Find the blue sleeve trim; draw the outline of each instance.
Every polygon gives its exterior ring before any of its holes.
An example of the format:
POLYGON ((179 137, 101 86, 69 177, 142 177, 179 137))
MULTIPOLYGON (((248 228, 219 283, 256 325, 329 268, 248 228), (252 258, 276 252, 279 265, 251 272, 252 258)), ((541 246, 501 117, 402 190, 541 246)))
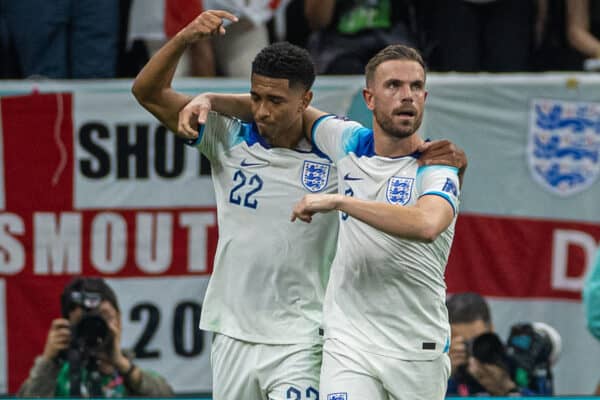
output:
POLYGON ((417 172, 417 177, 425 171, 425 169, 444 170, 448 170, 454 172, 458 177, 458 173, 459 169, 455 167, 451 166, 441 165, 426 165, 424 166, 419 166, 417 172))
POLYGON ((313 148, 313 152, 317 155, 322 158, 324 158, 332 162, 331 158, 322 151, 318 146, 315 139, 315 136, 318 125, 326 119, 331 117, 335 117, 335 115, 333 114, 327 114, 318 118, 313 124, 311 128, 311 143, 313 148))
POLYGON ((449 195, 443 192, 434 191, 430 191, 425 193, 418 198, 424 197, 422 196, 433 195, 438 196, 444 198, 451 206, 453 211, 453 215, 456 216, 457 210, 456 210, 454 202, 452 200, 449 195))
POLYGON ((189 139, 185 141, 186 144, 191 146, 196 147, 201 141, 203 137, 205 126, 205 124, 200 124, 199 126, 198 133, 198 137, 195 139, 189 139))
POLYGON ((318 118, 313 124, 311 128, 311 140, 313 143, 315 142, 314 137, 316 130, 319 124, 329 117, 333 117, 336 115, 332 114, 325 114, 318 118))

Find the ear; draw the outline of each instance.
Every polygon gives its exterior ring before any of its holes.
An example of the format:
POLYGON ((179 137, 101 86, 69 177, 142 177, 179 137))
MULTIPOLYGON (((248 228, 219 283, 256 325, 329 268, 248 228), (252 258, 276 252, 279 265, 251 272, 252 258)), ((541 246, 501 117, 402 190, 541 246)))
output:
POLYGON ((426 101, 428 95, 428 91, 425 91, 424 96, 424 101, 426 101))
POLYGON ((371 111, 373 111, 374 107, 374 97, 370 89, 368 88, 363 88, 362 95, 363 93, 363 98, 366 104, 367 108, 371 111))
POLYGON ((311 90, 307 90, 304 94, 302 100, 302 110, 300 111, 304 111, 310 104, 313 98, 313 93, 311 90))

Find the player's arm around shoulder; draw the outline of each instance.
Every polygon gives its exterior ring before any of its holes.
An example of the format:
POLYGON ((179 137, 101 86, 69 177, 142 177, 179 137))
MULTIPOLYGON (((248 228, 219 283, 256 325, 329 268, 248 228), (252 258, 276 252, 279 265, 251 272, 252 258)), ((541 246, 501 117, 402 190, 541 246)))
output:
POLYGON ((312 140, 312 134, 315 127, 315 123, 321 118, 329 114, 316 108, 312 106, 308 106, 305 110, 303 114, 303 123, 304 131, 305 135, 308 140, 312 140))
POLYGON ((196 96, 192 99, 179 111, 177 131, 181 137, 194 138, 198 131, 199 127, 207 122, 209 112, 213 111, 220 114, 236 118, 245 121, 252 121, 253 119, 250 94, 220 93, 203 93, 196 96))

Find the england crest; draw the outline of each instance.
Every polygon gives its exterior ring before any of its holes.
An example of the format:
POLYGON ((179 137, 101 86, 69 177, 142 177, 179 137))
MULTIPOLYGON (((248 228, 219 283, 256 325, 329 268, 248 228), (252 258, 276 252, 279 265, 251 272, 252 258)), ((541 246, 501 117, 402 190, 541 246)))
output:
POLYGON ((535 181, 551 192, 560 196, 569 196, 588 188, 596 179, 600 170, 600 103, 582 102, 572 102, 544 99, 536 99, 531 102, 528 151, 528 158, 530 171, 535 181))
POLYGON ((304 161, 302 176, 302 182, 305 188, 312 192, 318 192, 324 189, 328 182, 330 167, 328 164, 310 161, 304 161))
POLYGON ((414 180, 414 178, 411 178, 394 176, 389 179, 386 191, 386 197, 389 203, 399 205, 403 205, 407 204, 411 197, 414 180))

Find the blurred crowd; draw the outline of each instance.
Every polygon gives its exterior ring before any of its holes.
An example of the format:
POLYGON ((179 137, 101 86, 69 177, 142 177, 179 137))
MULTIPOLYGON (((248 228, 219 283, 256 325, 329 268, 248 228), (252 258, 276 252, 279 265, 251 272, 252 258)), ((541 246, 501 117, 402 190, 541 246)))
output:
POLYGON ((177 76, 209 76, 246 77, 255 54, 268 43, 285 40, 309 49, 320 74, 362 74, 367 60, 378 50, 391 43, 407 44, 419 48, 432 71, 486 72, 517 72, 597 69, 600 62, 600 0, 104 0, 100 2, 89 0, 0 0, 0 79, 43 77, 53 79, 70 79, 134 77, 157 49, 205 9, 225 9, 237 15, 240 21, 227 26, 227 38, 218 37, 195 44, 187 50, 187 60, 177 72, 177 76))

